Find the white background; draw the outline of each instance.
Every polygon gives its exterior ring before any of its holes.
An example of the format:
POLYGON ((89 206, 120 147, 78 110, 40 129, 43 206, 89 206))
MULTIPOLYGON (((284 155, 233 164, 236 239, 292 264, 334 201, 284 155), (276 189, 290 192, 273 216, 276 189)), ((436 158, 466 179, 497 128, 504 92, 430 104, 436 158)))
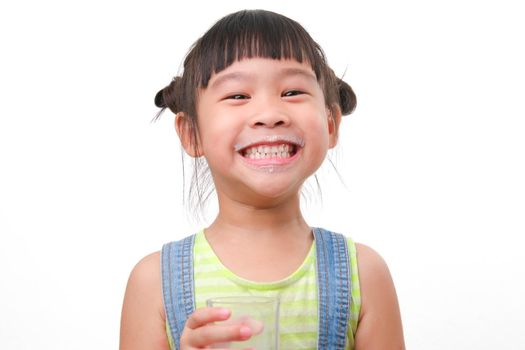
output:
POLYGON ((3 1, 0 12, 0 349, 115 349, 118 345, 120 311, 127 278, 134 264, 146 254, 159 249, 164 242, 190 234, 206 223, 191 222, 182 205, 181 155, 170 112, 157 123, 149 123, 157 111, 153 104, 154 94, 174 77, 189 46, 221 16, 243 8, 263 8, 280 12, 299 21, 323 47, 334 70, 353 86, 359 98, 356 113, 342 121, 340 146, 332 156, 346 186, 341 183, 330 166, 320 169, 323 203, 312 193, 305 211, 310 223, 345 233, 376 249, 388 262, 397 287, 408 349, 525 349, 525 260, 522 256, 525 228, 525 87, 524 20, 517 1, 385 1, 228 1, 204 3, 197 1, 50 1, 3 1))

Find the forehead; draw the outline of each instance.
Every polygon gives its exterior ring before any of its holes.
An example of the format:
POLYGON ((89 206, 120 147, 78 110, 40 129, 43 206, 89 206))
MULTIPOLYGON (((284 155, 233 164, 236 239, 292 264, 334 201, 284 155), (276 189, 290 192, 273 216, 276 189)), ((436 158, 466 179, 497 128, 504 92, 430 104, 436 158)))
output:
POLYGON ((208 88, 212 89, 216 89, 225 83, 231 81, 247 81, 254 80, 261 76, 266 78, 283 79, 291 77, 296 77, 307 80, 311 82, 317 82, 316 76, 310 64, 306 62, 299 62, 293 59, 280 59, 258 58, 247 58, 235 62, 220 72, 212 74, 209 83, 208 88))

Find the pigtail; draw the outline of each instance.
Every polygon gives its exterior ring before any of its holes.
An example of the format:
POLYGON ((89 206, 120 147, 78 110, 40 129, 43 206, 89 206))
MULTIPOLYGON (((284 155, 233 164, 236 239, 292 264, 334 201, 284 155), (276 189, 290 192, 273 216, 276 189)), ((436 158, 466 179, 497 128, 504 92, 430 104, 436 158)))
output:
POLYGON ((177 76, 172 80, 170 84, 156 93, 154 100, 156 106, 163 109, 169 108, 174 114, 176 114, 181 111, 181 97, 180 99, 182 78, 177 76))
POLYGON ((353 90, 350 85, 345 82, 341 79, 338 79, 338 83, 339 99, 341 111, 342 115, 348 115, 352 113, 356 107, 356 96, 353 90))

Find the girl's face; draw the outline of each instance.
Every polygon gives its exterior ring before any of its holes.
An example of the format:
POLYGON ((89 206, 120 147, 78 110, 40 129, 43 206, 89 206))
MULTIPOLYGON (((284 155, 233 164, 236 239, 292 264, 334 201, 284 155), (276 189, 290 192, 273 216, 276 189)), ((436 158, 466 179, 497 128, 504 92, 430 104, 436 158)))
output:
POLYGON ((218 196, 224 195, 242 202, 264 199, 274 200, 297 194, 304 181, 318 169, 325 157, 327 150, 336 145, 336 127, 340 116, 330 116, 322 92, 315 75, 308 63, 300 63, 294 60, 276 60, 261 58, 252 58, 235 62, 226 69, 212 76, 206 89, 199 90, 197 106, 200 150, 207 160, 213 176, 218 196))

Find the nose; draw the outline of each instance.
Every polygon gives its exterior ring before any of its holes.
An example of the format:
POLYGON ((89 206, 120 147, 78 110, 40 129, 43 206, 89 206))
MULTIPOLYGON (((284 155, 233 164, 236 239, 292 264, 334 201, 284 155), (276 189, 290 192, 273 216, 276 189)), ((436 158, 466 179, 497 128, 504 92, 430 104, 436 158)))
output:
POLYGON ((253 116, 250 123, 252 127, 258 128, 262 127, 271 128, 288 126, 290 123, 290 119, 287 114, 282 111, 275 109, 267 108, 253 116))

